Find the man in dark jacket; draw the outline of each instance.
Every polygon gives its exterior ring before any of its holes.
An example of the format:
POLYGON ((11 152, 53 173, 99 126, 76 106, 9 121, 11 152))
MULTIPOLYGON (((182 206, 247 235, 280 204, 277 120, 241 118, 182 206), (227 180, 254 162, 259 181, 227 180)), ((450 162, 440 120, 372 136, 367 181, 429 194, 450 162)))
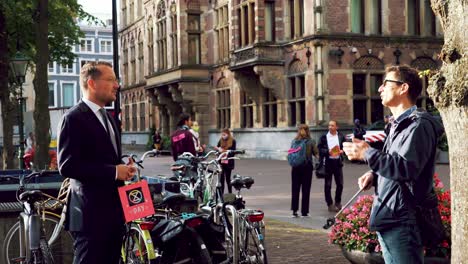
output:
POLYGON ((319 142, 318 147, 321 161, 325 158, 325 165, 327 174, 325 177, 324 193, 329 212, 334 212, 341 209, 341 200, 343 189, 343 162, 342 151, 345 138, 343 134, 337 131, 338 127, 336 121, 330 119, 329 124, 329 132, 321 136, 319 142), (334 176, 336 185, 335 198, 335 205, 331 196, 332 176, 334 176))
POLYGON ((189 152, 196 156, 195 146, 193 140, 193 134, 189 131, 192 124, 191 116, 186 113, 182 113, 179 118, 178 127, 176 131, 171 135, 171 141, 172 155, 175 162, 179 156, 185 152, 189 152))
POLYGON ((359 140, 364 140, 364 135, 366 134, 366 130, 361 126, 360 121, 359 119, 355 119, 354 121, 355 127, 354 125, 353 132, 354 138, 361 139, 359 140))
POLYGON ((421 81, 416 70, 406 66, 395 66, 387 68, 385 79, 379 89, 383 105, 389 107, 395 119, 393 122, 382 152, 372 148, 364 141, 354 139, 352 143, 344 143, 344 151, 351 160, 366 160, 371 170, 358 179, 360 189, 367 189, 374 184, 376 196, 373 205, 370 220, 370 229, 377 232, 384 258, 386 263, 423 263, 423 245, 421 239, 421 232, 417 224, 415 206, 429 196, 433 186, 433 176, 435 169, 435 154, 438 138, 442 133, 443 129, 440 123, 427 113, 418 111, 415 105, 417 99, 422 89, 421 81))

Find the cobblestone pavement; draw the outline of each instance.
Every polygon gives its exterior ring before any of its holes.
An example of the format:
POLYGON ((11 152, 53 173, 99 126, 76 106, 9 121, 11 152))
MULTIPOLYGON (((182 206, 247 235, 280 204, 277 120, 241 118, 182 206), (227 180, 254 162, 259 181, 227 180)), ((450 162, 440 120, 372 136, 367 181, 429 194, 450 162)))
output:
MULTIPOLYGON (((328 218, 334 215, 328 212, 324 200, 323 190, 324 180, 313 178, 310 199, 310 217, 304 218, 291 218, 290 203, 290 195, 291 183, 290 168, 286 161, 249 159, 235 161, 237 165, 232 173, 255 177, 255 183, 251 189, 242 192, 248 207, 253 208, 261 208, 265 213, 267 228, 266 241, 271 263, 331 263, 337 264, 346 263, 338 247, 328 244, 327 231, 322 228, 328 218)), ((344 188, 342 199, 343 206, 358 190, 357 183, 357 178, 369 169, 366 164, 346 163, 343 169, 344 173, 344 188)), ((145 159, 143 175, 170 175, 169 167, 173 162, 172 157, 166 156, 145 159)), ((450 188, 449 165, 439 165, 435 168, 446 187, 450 188)), ((333 196, 335 187, 333 182, 332 192, 333 196)), ((371 190, 362 194, 372 194, 371 190)))

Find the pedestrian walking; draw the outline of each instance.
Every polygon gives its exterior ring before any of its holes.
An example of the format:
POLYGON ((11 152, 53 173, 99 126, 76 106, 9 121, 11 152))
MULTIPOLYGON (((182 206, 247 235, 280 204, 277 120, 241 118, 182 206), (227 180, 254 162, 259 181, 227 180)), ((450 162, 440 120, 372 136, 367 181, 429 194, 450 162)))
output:
MULTIPOLYGON (((226 181, 228 192, 232 193, 231 177, 231 173, 235 166, 235 163, 233 159, 226 159, 221 161, 222 172, 220 176, 221 187, 222 189, 222 193, 224 193, 224 185, 226 181)), ((222 130, 221 137, 215 149, 219 152, 224 152, 228 150, 236 150, 236 141, 233 137, 229 129, 227 128, 222 130)), ((234 154, 228 154, 228 158, 234 156, 234 154)))
POLYGON ((161 150, 162 138, 160 134, 160 132, 158 129, 156 129, 152 137, 154 150, 155 149, 158 150, 161 150))
POLYGON ((88 62, 81 68, 80 79, 83 97, 79 103, 67 111, 61 121, 58 133, 58 162, 60 174, 65 177, 70 179, 70 189, 65 227, 71 234, 74 240, 74 264, 93 264, 104 263, 115 264, 119 263, 124 230, 124 217, 117 187, 124 185, 124 181, 129 180, 135 175, 136 169, 132 164, 121 164, 121 145, 119 129, 113 119, 106 111, 104 106, 116 100, 116 95, 119 85, 111 65, 107 62, 88 62))
POLYGON ((194 155, 196 155, 196 151, 193 139, 193 135, 190 131, 192 124, 191 116, 186 113, 182 113, 179 118, 177 125, 177 130, 172 133, 171 138, 171 144, 172 154, 174 161, 177 161, 179 155, 183 154, 185 152, 189 152, 194 155))
POLYGON ((318 150, 315 141, 311 139, 309 127, 305 124, 299 125, 296 137, 292 141, 291 146, 288 152, 288 161, 292 168, 291 171, 291 208, 293 217, 298 217, 299 203, 299 197, 302 189, 301 210, 301 214, 303 217, 307 217, 309 213, 309 206, 311 185, 312 181, 313 165, 313 156, 318 157, 318 150))
POLYGON ((378 91, 382 99, 382 104, 390 109, 394 118, 389 134, 382 152, 371 147, 364 141, 355 139, 344 144, 344 151, 350 160, 366 160, 371 170, 359 178, 358 184, 361 189, 369 189, 372 185, 376 186, 374 202, 372 208, 369 224, 372 231, 376 231, 382 250, 385 263, 423 263, 423 245, 421 235, 435 236, 435 233, 422 234, 420 227, 417 223, 416 205, 426 209, 425 202, 436 197, 433 191, 433 176, 435 169, 435 156, 438 139, 443 131, 441 124, 426 112, 418 110, 415 104, 422 90, 422 84, 417 71, 407 66, 393 66, 386 69, 386 76, 378 91))
POLYGON ((366 130, 361 126, 360 121, 359 119, 355 119, 354 121, 355 127, 354 125, 353 132, 354 138, 361 139, 359 140, 364 140, 364 135, 366 134, 366 130))
POLYGON ((338 131, 338 123, 334 120, 330 120, 328 126, 329 131, 320 137, 318 147, 321 160, 325 159, 326 174, 324 188, 325 200, 328 207, 328 211, 333 212, 339 211, 342 208, 341 201, 343 189, 343 156, 341 155, 343 152, 343 143, 345 139, 344 135, 338 131), (331 194, 332 180, 334 176, 336 186, 335 195, 335 200, 333 201, 331 194))

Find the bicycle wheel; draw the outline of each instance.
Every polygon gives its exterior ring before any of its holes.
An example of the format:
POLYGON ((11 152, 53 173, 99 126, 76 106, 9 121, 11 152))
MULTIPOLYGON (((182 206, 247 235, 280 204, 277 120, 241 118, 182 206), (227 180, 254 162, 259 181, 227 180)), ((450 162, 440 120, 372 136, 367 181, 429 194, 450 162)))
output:
POLYGON ((245 261, 240 263, 263 264, 267 264, 267 259, 266 250, 264 244, 263 235, 258 227, 254 227, 250 225, 247 225, 244 231, 245 231, 244 235, 242 248, 243 256, 241 257, 245 261))
MULTIPOLYGON (((65 264, 73 262, 73 240, 70 233, 62 230, 59 235, 59 236, 53 244, 49 246, 55 264, 65 264)), ((3 263, 9 264, 18 263, 11 260, 13 259, 23 257, 20 252, 20 236, 25 234, 20 234, 19 229, 20 223, 16 222, 10 229, 6 235, 4 240, 3 251, 3 263)), ((52 234, 54 229, 61 219, 52 213, 46 212, 45 218, 43 223, 45 232, 45 238, 48 240, 52 234)))
POLYGON ((125 256, 121 259, 126 259, 122 263, 129 264, 147 264, 152 263, 148 256, 148 254, 145 243, 145 240, 139 228, 133 225, 126 235, 125 240, 123 246, 125 256))
POLYGON ((40 241, 40 261, 36 262, 38 263, 45 264, 55 264, 51 251, 47 242, 43 237, 40 241))

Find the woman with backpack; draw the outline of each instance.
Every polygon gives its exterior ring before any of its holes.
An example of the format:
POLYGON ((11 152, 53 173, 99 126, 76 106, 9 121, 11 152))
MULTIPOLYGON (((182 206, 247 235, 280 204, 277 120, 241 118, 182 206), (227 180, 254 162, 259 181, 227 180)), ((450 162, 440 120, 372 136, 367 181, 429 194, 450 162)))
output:
MULTIPOLYGON (((234 168, 234 159, 228 160, 222 160, 221 162, 222 172, 220 176, 220 179, 222 191, 224 194, 224 182, 226 181, 229 193, 232 193, 231 177, 231 173, 234 168)), ((221 137, 215 149, 220 152, 224 152, 228 150, 236 150, 236 142, 231 133, 229 129, 226 128, 222 130, 221 137)), ((228 157, 233 157, 233 154, 229 154, 228 157)))
POLYGON ((318 157, 318 150, 314 140, 311 140, 309 128, 306 124, 300 124, 298 130, 297 134, 291 145, 291 147, 288 151, 288 161, 292 168, 291 174, 292 184, 292 190, 291 209, 293 212, 293 217, 298 217, 299 201, 299 195, 302 188, 301 216, 307 217, 309 212, 309 204, 313 167, 312 156, 318 157))

